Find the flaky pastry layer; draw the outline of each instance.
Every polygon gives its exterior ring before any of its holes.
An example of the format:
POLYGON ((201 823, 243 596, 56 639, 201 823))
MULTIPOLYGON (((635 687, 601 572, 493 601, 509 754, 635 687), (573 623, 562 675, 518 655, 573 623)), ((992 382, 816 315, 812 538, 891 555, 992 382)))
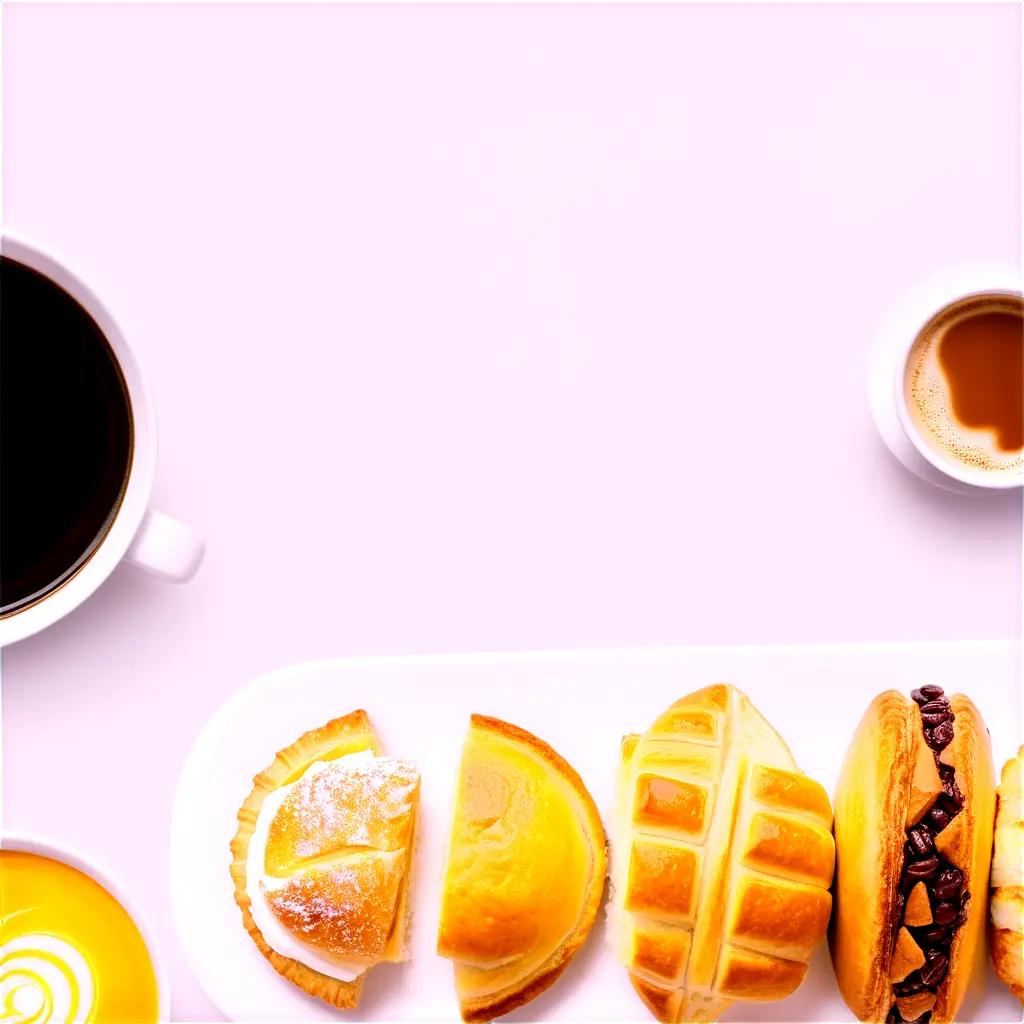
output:
MULTIPOLYGON (((325 952, 372 964, 381 959, 402 960, 407 927, 411 848, 415 807, 399 835, 393 822, 383 821, 371 831, 385 849, 402 839, 406 845, 400 852, 373 851, 373 838, 366 836, 367 850, 354 855, 343 845, 349 821, 344 812, 343 794, 329 791, 330 775, 324 775, 320 807, 313 801, 306 811, 285 801, 272 824, 266 856, 271 875, 281 875, 280 886, 268 891, 268 904, 285 927, 325 952), (335 908, 331 914, 312 913, 322 902, 335 908), (379 893, 380 899, 367 901, 367 891, 379 893)), ((359 710, 311 730, 277 754, 269 766, 254 778, 254 786, 238 813, 239 826, 231 844, 231 873, 245 929, 275 970, 302 990, 342 1010, 357 1006, 365 977, 364 973, 349 982, 326 976, 298 960, 280 954, 269 946, 252 917, 247 874, 249 844, 263 803, 271 793, 300 779, 311 765, 365 751, 379 757, 380 745, 366 712, 359 710)), ((371 794, 356 793, 359 800, 371 794)))

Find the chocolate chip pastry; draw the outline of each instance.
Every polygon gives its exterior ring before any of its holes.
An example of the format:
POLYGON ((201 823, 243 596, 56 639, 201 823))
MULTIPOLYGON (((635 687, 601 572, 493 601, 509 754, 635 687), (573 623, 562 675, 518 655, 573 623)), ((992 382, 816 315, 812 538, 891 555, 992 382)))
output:
POLYGON ((960 694, 948 700, 940 686, 929 685, 913 691, 910 700, 892 690, 878 696, 867 709, 847 753, 835 797, 836 881, 829 941, 838 984, 845 1001, 860 1020, 888 1024, 945 1024, 955 1018, 974 967, 982 955, 994 805, 994 778, 987 731, 974 704, 960 694))

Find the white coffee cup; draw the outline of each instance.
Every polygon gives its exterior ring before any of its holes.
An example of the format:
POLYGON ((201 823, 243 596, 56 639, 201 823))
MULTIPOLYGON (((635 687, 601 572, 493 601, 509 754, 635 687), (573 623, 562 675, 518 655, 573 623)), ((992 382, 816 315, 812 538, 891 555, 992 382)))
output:
POLYGON ((165 1022, 170 1020, 170 988, 160 948, 146 919, 139 909, 132 904, 121 887, 117 884, 109 873, 83 854, 66 844, 59 844, 54 841, 32 834, 12 831, 0 833, 0 849, 30 853, 66 864, 92 879, 108 892, 121 906, 136 926, 146 948, 156 981, 157 993, 158 1021, 165 1022))
POLYGON ((133 424, 133 447, 123 497, 115 517, 90 557, 66 580, 35 601, 0 618, 0 647, 28 637, 68 614, 94 592, 122 559, 163 580, 183 583, 193 576, 203 558, 204 544, 199 535, 183 523, 148 507, 154 480, 156 456, 156 426, 151 396, 135 359, 117 323, 93 292, 76 276, 52 258, 23 243, 3 237, 2 254, 46 276, 77 301, 96 322, 118 361, 127 389, 133 424))
POLYGON ((883 440, 900 462, 921 478, 942 488, 963 493, 979 493, 983 490, 1014 488, 1024 484, 1024 473, 999 473, 969 466, 944 453, 923 434, 909 408, 905 383, 908 359, 915 341, 935 315, 958 300, 977 294, 997 293, 1019 296, 1023 293, 1021 268, 1010 265, 977 263, 951 267, 935 273, 922 280, 892 305, 879 326, 872 348, 869 371, 869 394, 872 414, 883 440))

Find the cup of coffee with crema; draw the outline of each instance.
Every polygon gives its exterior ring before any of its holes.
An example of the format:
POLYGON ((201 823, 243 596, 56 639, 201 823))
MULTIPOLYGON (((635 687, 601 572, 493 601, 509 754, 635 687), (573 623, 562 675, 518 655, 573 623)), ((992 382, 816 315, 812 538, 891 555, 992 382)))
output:
POLYGON ((884 439, 899 460, 920 476, 947 489, 966 491, 1019 487, 1024 481, 1024 305, 1019 268, 973 265, 944 271, 922 282, 890 310, 877 336, 871 365, 871 409, 884 439))
POLYGON ((4 238, 0 263, 0 645, 24 638, 61 618, 89 596, 123 558, 163 579, 179 583, 190 578, 201 561, 204 545, 193 529, 148 507, 155 469, 156 437, 152 402, 138 366, 114 319, 87 286, 61 264, 29 246, 4 238))

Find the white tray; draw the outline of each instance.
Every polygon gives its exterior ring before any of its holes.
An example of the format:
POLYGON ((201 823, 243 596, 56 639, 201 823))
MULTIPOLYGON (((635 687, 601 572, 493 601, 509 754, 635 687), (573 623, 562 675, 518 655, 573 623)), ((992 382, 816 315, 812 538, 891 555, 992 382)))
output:
MULTIPOLYGON (((577 768, 608 821, 620 735, 645 729, 661 709, 686 692, 716 681, 730 681, 745 690, 787 741, 800 767, 832 791, 851 732, 871 697, 887 687, 907 691, 928 681, 970 695, 987 719, 998 769, 1021 743, 1021 646, 1009 643, 801 647, 709 648, 343 660, 294 665, 262 677, 227 702, 200 733, 181 776, 172 826, 172 893, 177 928, 188 958, 206 992, 227 1016, 237 1021, 457 1021, 450 966, 434 952, 441 879, 456 769, 468 716, 473 710, 510 720, 547 740, 577 768), (379 967, 370 973, 358 1011, 345 1015, 305 995, 275 974, 243 930, 228 870, 235 815, 257 772, 303 731, 357 708, 367 709, 389 753, 417 760, 422 773, 421 828, 413 887, 412 963, 379 967)), ((507 1020, 647 1022, 650 1018, 605 944, 603 914, 586 946, 558 984, 507 1020)), ((816 954, 805 983, 792 997, 774 1004, 736 1003, 722 1021, 853 1021, 837 992, 825 947, 816 954)), ((1020 1005, 988 970, 962 1008, 961 1021, 1020 1021, 1020 1005)))

